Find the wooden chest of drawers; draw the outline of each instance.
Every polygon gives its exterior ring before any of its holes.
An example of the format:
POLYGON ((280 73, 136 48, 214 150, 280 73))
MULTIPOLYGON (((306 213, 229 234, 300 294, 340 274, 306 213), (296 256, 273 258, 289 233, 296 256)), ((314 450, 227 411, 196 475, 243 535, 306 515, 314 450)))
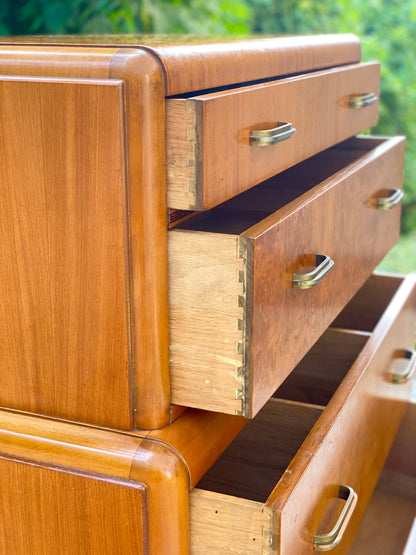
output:
POLYGON ((353 137, 378 121, 379 64, 360 64, 360 46, 355 36, 341 36, 263 39, 225 43, 112 37, 4 40, 0 53, 1 169, 1 188, 5 214, 1 224, 2 372, 0 392, 0 465, 6 484, 0 497, 0 521, 5 529, 17 517, 20 532, 3 536, 1 551, 21 555, 52 553, 167 553, 269 553, 296 555, 335 548, 334 554, 347 552, 406 408, 414 366, 415 279, 370 275, 399 236, 404 138, 353 137))

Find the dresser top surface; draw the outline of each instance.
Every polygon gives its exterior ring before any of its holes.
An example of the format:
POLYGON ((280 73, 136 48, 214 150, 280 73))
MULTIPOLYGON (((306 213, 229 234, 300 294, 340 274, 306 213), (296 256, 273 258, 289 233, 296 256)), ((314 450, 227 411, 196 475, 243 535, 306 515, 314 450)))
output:
POLYGON ((129 48, 138 48, 148 50, 159 59, 166 77, 166 95, 174 95, 270 78, 358 62, 361 58, 361 49, 359 39, 351 34, 326 35, 263 37, 223 37, 148 35, 47 36, 2 37, 0 43, 3 47, 33 45, 33 48, 44 46, 68 47, 73 46, 93 46, 129 48))

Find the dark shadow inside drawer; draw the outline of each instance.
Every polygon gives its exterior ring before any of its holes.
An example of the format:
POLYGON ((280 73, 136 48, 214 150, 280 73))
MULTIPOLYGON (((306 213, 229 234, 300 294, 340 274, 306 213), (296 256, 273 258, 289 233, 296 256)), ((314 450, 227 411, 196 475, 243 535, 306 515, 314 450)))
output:
POLYGON ((320 338, 274 394, 276 398, 317 405, 326 406, 369 338, 370 334, 366 332, 330 328, 320 338))
POLYGON ((208 211, 199 213, 179 224, 177 228, 198 231, 239 234, 285 206, 316 186, 342 171, 378 146, 383 143, 383 139, 359 137, 345 142, 324 151, 246 191, 208 211))
POLYGON ((373 274, 358 291, 347 305, 332 323, 332 327, 372 332, 395 294, 402 283, 403 278, 399 276, 377 274, 373 274))
POLYGON ((274 397, 264 407, 246 426, 225 452, 206 474, 197 487, 221 493, 247 498, 256 501, 265 502, 275 486, 284 473, 327 404, 354 362, 359 355, 370 334, 348 330, 328 329, 276 392, 274 397))
POLYGON ((271 399, 256 416, 255 419, 251 420, 197 485, 197 488, 253 500, 260 502, 265 502, 295 455, 322 412, 322 407, 311 406, 271 399))
MULTIPOLYGON (((294 401, 326 406, 354 362, 390 303, 402 282, 400 277, 374 274, 364 284, 335 320, 332 325, 320 338, 276 391, 274 397, 294 401)), ((399 370, 399 362, 403 363, 403 359, 399 358, 397 362, 397 370, 399 370)))
MULTIPOLYGON (((368 313, 362 329, 330 328, 325 332, 277 390, 274 396, 246 426, 198 484, 198 488, 249 499, 254 501, 265 502, 285 472, 311 430, 367 343, 378 320, 388 311, 391 300, 403 282, 403 278, 375 275, 370 278, 345 310, 345 315, 350 314, 349 322, 363 324, 363 319, 351 316, 363 306, 368 313)), ((335 320, 347 324, 347 319, 341 317, 335 320)))

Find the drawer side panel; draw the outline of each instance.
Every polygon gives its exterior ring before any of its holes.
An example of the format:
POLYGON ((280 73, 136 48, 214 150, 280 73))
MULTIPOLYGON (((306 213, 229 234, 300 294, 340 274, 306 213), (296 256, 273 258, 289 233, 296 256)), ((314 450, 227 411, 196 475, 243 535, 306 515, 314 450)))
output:
POLYGON ((173 230, 169 233, 169 269, 170 353, 171 387, 172 403, 234 414, 241 411, 244 383, 241 371, 243 364, 243 344, 244 291, 243 282, 244 262, 239 253, 238 237, 208 233, 173 230))

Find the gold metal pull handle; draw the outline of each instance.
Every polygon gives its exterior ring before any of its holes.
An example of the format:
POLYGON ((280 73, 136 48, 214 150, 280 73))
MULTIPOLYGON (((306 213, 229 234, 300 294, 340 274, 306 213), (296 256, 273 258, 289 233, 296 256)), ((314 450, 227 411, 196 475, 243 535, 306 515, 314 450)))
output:
POLYGON ((388 197, 378 197, 376 200, 376 208, 382 210, 388 210, 400 203, 404 195, 402 190, 398 189, 390 189, 388 197))
POLYGON ((360 109, 371 105, 378 101, 378 96, 373 93, 366 93, 368 94, 350 96, 349 103, 350 108, 356 109, 360 109))
POLYGON ((328 534, 316 534, 314 538, 314 551, 328 551, 334 549, 340 542, 347 527, 355 508, 358 497, 355 491, 350 486, 346 486, 341 484, 339 490, 339 498, 345 500, 346 502, 333 529, 328 534))
POLYGON ((277 127, 271 129, 265 130, 250 130, 250 145, 255 146, 266 146, 273 145, 277 143, 288 139, 296 133, 296 129, 292 127, 291 123, 282 122, 278 122, 277 127))
POLYGON ((313 287, 319 283, 332 269, 334 266, 334 261, 328 256, 317 254, 316 257, 316 268, 312 271, 308 273, 300 274, 302 273, 294 273, 292 277, 292 287, 298 289, 308 289, 313 287))
POLYGON ((409 362, 406 371, 403 373, 392 373, 392 380, 394 384, 403 384, 409 382, 412 378, 415 372, 416 366, 416 351, 411 349, 405 349, 403 357, 409 360, 409 362))

